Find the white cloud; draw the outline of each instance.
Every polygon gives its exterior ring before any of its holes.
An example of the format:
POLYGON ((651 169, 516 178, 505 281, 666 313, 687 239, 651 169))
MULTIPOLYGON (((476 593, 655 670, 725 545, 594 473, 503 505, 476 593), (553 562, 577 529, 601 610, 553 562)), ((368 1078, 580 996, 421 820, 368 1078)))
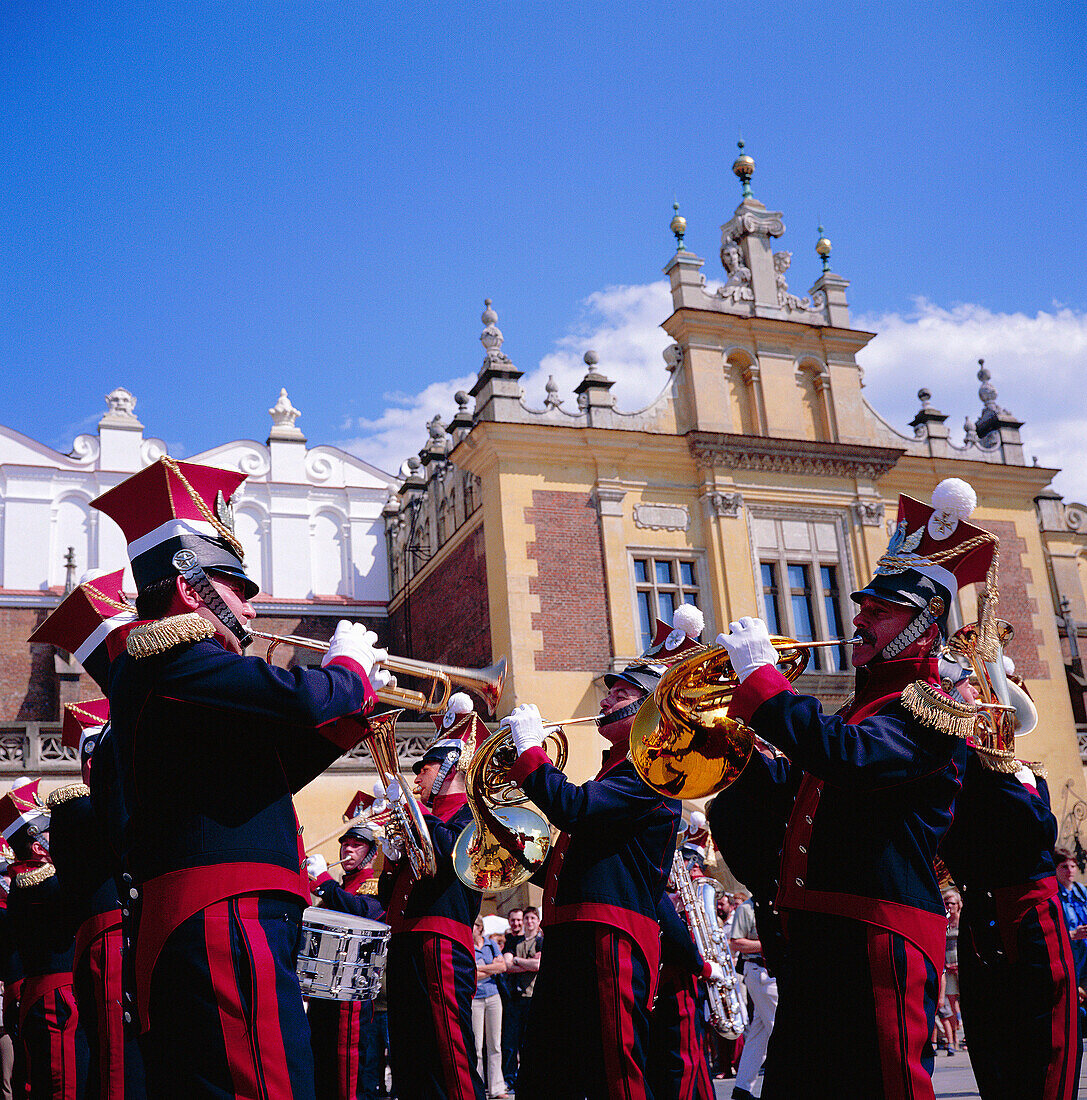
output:
POLYGON ((865 371, 866 395, 877 411, 903 432, 919 406, 917 390, 924 387, 932 392, 931 404, 948 415, 953 441, 961 444, 965 417, 977 418, 983 406, 978 395, 977 360, 982 357, 998 392, 997 403, 1026 423, 1022 430, 1027 456, 1037 456, 1040 465, 1063 468, 1053 485, 1070 500, 1087 500, 1087 314, 1062 307, 1036 314, 996 313, 975 304, 961 304, 948 309, 919 298, 911 312, 854 317, 856 326, 879 334, 857 357, 865 371))
MULTIPOLYGON (((1023 420, 1026 451, 1043 465, 1063 468, 1054 486, 1070 500, 1087 499, 1087 314, 1061 307, 1032 316, 1020 313, 996 313, 974 304, 957 305, 948 309, 918 298, 912 311, 854 317, 855 326, 879 334, 858 357, 865 371, 866 396, 879 413, 903 433, 918 408, 917 389, 929 388, 934 406, 948 414, 954 442, 962 443, 964 417, 976 418, 983 407, 977 393, 977 358, 984 358, 998 392, 998 403, 1023 420)), ((658 395, 668 379, 661 353, 671 340, 659 325, 672 310, 668 284, 662 280, 650 284, 606 287, 585 299, 582 313, 536 367, 517 360, 516 335, 507 335, 504 349, 525 373, 522 383, 529 407, 543 408, 547 378, 553 375, 566 410, 577 408, 573 390, 585 373, 584 352, 592 348, 599 356, 598 369, 612 380, 619 409, 631 411, 644 407, 658 395)), ((436 413, 447 422, 455 409, 454 392, 472 387, 474 375, 429 385, 419 394, 389 393, 381 417, 356 422, 361 434, 339 445, 394 473, 426 440, 425 425, 436 413)))

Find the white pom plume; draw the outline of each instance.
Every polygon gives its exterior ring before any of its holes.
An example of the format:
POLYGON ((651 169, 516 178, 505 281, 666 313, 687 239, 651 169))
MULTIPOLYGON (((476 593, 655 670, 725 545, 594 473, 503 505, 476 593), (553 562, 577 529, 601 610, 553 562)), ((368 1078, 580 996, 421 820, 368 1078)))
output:
POLYGON ((706 816, 701 812, 696 810, 691 813, 689 824, 689 830, 692 834, 702 829, 706 824, 706 816))
POLYGON ((966 520, 977 506, 977 496, 973 488, 964 480, 957 478, 948 478, 941 481, 933 491, 931 501, 937 512, 948 513, 962 520, 966 520))
POLYGON ((379 780, 373 784, 372 790, 376 799, 380 800, 384 799, 386 793, 384 784, 379 780))
POLYGON ((1007 675, 1013 675, 1015 672, 1015 665, 1013 660, 1009 655, 1003 654, 1003 664, 1007 675))
POLYGON ((704 628, 704 616, 702 611, 694 605, 685 603, 680 605, 673 614, 673 628, 681 630, 688 636, 696 640, 704 628))
POLYGON ((471 713, 473 709, 472 701, 469 695, 463 692, 457 692, 452 695, 449 701, 447 711, 457 715, 461 715, 471 713))

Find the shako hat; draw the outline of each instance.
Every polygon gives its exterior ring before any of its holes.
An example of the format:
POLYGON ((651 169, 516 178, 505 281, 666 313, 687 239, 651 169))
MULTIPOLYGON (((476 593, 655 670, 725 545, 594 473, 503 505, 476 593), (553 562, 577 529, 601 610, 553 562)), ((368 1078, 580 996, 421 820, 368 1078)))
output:
MULTIPOLYGON (((436 736, 427 747, 422 757, 413 764, 413 770, 417 775, 427 763, 438 761, 443 763, 443 770, 439 774, 442 783, 452 768, 458 766, 463 770, 467 769, 476 750, 490 735, 487 727, 475 712, 471 698, 464 692, 453 693, 444 714, 432 716, 436 726, 436 736)), ((436 781, 432 790, 439 791, 442 784, 436 781)))
POLYGON ((692 604, 681 604, 674 612, 671 626, 659 618, 656 623, 654 637, 646 651, 620 671, 606 673, 603 678, 609 688, 620 682, 626 682, 648 694, 652 694, 666 669, 705 647, 698 639, 704 627, 704 616, 701 610, 692 604))
POLYGON ((128 545, 128 552, 137 589, 141 592, 149 585, 181 573, 174 557, 181 551, 191 552, 193 561, 206 570, 241 582, 246 600, 257 594, 259 587, 244 573, 244 551, 234 532, 231 498, 247 476, 239 472, 175 460, 164 456, 91 502, 92 506, 108 515, 121 527, 128 545))
POLYGON ((48 830, 49 815, 43 805, 38 791, 40 779, 30 780, 22 778, 15 780, 10 790, 0 797, 0 836, 9 841, 25 828, 29 839, 33 840, 48 830))
MULTIPOLYGON (((383 788, 377 782, 374 794, 368 794, 361 790, 357 792, 344 812, 343 816, 344 822, 349 822, 365 813, 375 805, 383 801, 383 788)), ((355 839, 364 841, 372 845, 375 843, 376 837, 372 829, 366 823, 356 823, 350 825, 338 839, 341 843, 347 839, 355 839)))
POLYGON ((96 698, 89 700, 65 705, 62 726, 62 746, 79 751, 81 761, 92 755, 105 726, 109 719, 109 704, 106 698, 96 698))
POLYGON ((978 503, 976 495, 969 483, 957 478, 949 478, 940 482, 933 491, 931 506, 904 495, 900 495, 896 526, 887 550, 878 562, 874 577, 864 588, 851 594, 854 603, 867 596, 916 609, 927 625, 936 622, 944 639, 948 636, 948 612, 961 586, 986 581, 994 564, 998 541, 994 535, 965 522, 978 503))
POLYGON ((107 640, 112 633, 136 621, 136 611, 124 598, 121 587, 124 569, 84 580, 65 598, 28 639, 30 643, 51 644, 71 654, 83 667, 102 690, 106 690, 110 659, 107 640))

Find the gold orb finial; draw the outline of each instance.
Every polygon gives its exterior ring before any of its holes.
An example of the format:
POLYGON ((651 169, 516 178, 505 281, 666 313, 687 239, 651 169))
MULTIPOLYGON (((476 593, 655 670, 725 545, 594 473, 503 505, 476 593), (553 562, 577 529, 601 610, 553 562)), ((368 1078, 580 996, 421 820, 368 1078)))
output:
POLYGON ((685 251, 685 247, 683 241, 687 225, 686 219, 679 212, 679 206, 678 201, 674 201, 673 205, 674 215, 670 223, 670 229, 676 238, 677 246, 677 251, 685 251))
POLYGON ((824 227, 820 224, 818 228, 819 238, 815 246, 815 250, 821 258, 824 272, 829 271, 829 257, 832 251, 832 243, 824 234, 824 227))
POLYGON ((743 152, 744 143, 742 137, 738 142, 740 154, 734 162, 732 169, 735 175, 741 180, 743 188, 743 197, 748 198, 752 196, 750 182, 755 166, 755 162, 751 156, 743 152))

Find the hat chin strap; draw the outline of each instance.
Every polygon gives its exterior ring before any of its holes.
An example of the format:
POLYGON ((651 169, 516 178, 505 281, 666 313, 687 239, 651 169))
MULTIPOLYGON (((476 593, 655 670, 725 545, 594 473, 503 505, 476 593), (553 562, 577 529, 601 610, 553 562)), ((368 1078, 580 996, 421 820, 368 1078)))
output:
POLYGON ((892 659, 896 657, 922 637, 937 620, 926 606, 910 622, 881 652, 881 656, 885 659, 892 659))
POLYGON ((632 716, 638 712, 647 697, 643 696, 642 698, 635 700, 620 708, 609 713, 598 719, 597 723, 598 727, 601 727, 615 723, 632 716))
POLYGON ((214 587, 193 551, 189 550, 180 550, 172 557, 172 564, 182 578, 192 587, 206 607, 238 641, 244 650, 253 642, 253 637, 238 620, 214 587))
POLYGON ((461 756, 461 751, 453 749, 446 753, 444 760, 441 764, 424 803, 429 807, 444 785, 449 775, 453 771, 461 756))

